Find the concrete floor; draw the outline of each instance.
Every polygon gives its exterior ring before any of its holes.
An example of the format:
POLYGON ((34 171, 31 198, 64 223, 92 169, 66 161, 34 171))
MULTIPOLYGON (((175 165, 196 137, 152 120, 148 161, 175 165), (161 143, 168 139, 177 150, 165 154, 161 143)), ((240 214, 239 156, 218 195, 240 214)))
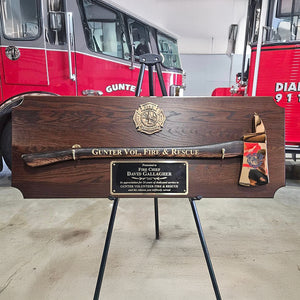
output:
MULTIPOLYGON (((82 300, 93 298, 95 286, 112 204, 108 199, 70 199, 24 200, 20 192, 10 186, 10 173, 7 171, 0 173, 0 300, 20 299, 25 300, 63 299, 82 300)), ((232 300, 278 300, 300 300, 300 180, 288 180, 287 186, 277 191, 274 199, 202 199, 197 205, 220 290, 223 299, 232 300)), ((121 199, 118 210, 100 298, 105 300, 128 299, 171 300, 215 299, 188 199, 159 199, 161 240, 155 241, 154 224, 153 199, 121 199)))

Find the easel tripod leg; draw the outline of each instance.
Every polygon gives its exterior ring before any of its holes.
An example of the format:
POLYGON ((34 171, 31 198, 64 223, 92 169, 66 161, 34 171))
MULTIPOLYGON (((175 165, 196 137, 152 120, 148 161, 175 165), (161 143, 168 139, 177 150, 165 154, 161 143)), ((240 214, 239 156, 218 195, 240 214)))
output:
POLYGON ((109 199, 114 201, 110 219, 104 247, 102 258, 97 281, 93 300, 97 300, 99 299, 100 291, 104 274, 107 258, 110 245, 111 238, 115 219, 119 198, 113 197, 109 198, 109 199))
POLYGON ((196 225, 201 243, 203 251, 206 261, 210 276, 212 284, 214 289, 215 295, 217 300, 221 300, 222 299, 220 293, 215 275, 212 264, 207 246, 204 235, 197 209, 195 202, 195 200, 200 200, 201 198, 202 197, 198 196, 194 198, 189 198, 193 213, 196 225))
POLYGON ((153 77, 153 67, 152 65, 148 65, 149 83, 149 94, 150 96, 154 96, 154 92, 153 77))
POLYGON ((142 84, 144 76, 145 68, 145 64, 143 63, 142 62, 141 66, 138 79, 135 95, 136 96, 140 96, 142 84))
POLYGON ((155 66, 156 66, 157 74, 159 81, 163 97, 164 96, 168 96, 164 82, 164 80, 162 74, 161 67, 159 63, 156 63, 155 66))
POLYGON ((158 198, 154 198, 154 203, 155 219, 155 228, 156 236, 156 240, 159 240, 159 221, 158 206, 158 198))

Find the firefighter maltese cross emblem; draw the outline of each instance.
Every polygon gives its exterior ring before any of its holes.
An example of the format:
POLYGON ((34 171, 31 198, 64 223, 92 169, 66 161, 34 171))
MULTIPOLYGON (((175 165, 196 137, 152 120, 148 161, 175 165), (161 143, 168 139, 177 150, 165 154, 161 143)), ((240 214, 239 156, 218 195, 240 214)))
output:
POLYGON ((140 105, 138 109, 134 112, 133 120, 138 131, 145 133, 150 135, 155 133, 161 131, 162 128, 166 119, 166 118, 162 110, 156 104, 149 102, 140 105))

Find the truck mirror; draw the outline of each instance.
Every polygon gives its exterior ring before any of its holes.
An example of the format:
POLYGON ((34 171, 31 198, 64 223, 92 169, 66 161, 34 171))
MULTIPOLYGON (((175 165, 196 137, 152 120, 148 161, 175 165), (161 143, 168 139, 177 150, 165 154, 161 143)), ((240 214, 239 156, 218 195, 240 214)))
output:
POLYGON ((237 24, 231 24, 229 29, 228 42, 226 54, 229 56, 235 53, 236 41, 237 40, 238 26, 237 24))

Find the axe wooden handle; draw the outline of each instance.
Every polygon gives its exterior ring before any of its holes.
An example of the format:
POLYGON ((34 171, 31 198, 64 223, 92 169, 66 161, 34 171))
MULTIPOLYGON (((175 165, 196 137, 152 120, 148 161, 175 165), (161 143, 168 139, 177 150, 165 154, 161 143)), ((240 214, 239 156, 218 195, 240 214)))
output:
POLYGON ((248 134, 243 137, 243 141, 246 142, 257 142, 262 143, 266 142, 266 134, 264 133, 252 133, 248 134))
POLYGON ((22 154, 22 158, 27 165, 31 167, 36 167, 48 165, 64 161, 96 158, 101 159, 108 158, 112 158, 116 159, 121 158, 163 158, 161 159, 170 158, 183 158, 187 159, 196 158, 205 158, 203 159, 212 158, 225 158, 242 156, 244 148, 244 141, 232 141, 228 142, 202 146, 180 147, 164 147, 122 148, 73 148, 65 150, 43 153, 22 154))

